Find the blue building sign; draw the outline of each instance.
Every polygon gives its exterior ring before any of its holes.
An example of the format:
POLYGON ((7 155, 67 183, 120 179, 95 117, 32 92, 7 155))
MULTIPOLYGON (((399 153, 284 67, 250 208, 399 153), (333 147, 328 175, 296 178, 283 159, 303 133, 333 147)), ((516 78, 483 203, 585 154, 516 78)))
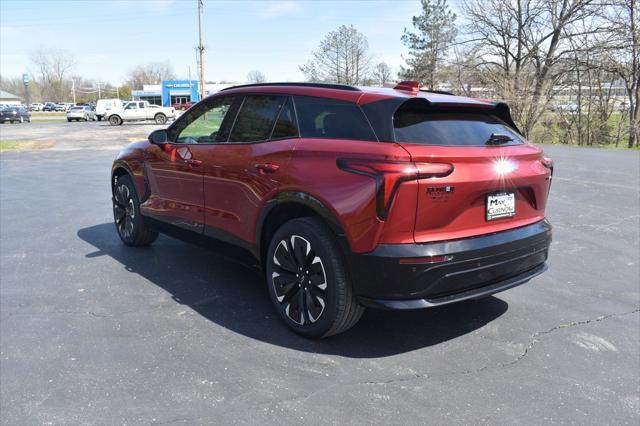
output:
POLYGON ((153 90, 132 90, 132 98, 135 100, 145 100, 153 104, 165 106, 171 106, 177 103, 197 102, 201 99, 198 91, 199 85, 197 80, 169 80, 163 81, 160 85, 160 90, 156 89, 157 85, 148 85, 144 87, 153 90))
POLYGON ((196 102, 200 100, 198 88, 198 80, 171 80, 162 82, 162 106, 170 106, 175 103, 196 102))

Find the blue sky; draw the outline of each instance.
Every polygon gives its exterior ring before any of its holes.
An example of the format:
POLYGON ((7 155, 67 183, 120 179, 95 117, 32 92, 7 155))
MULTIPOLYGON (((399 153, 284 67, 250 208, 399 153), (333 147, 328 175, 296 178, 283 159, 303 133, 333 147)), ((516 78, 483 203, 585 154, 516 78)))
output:
MULTIPOLYGON (((0 74, 5 77, 16 76, 34 69, 29 62, 30 51, 43 47, 67 49, 75 55, 77 63, 72 73, 88 78, 119 84, 134 66, 148 62, 170 60, 177 76, 186 79, 190 65, 192 78, 196 76, 195 47, 197 43, 197 0, 123 0, 119 1, 97 0, 0 0, 0 74)), ((324 35, 343 24, 352 24, 367 36, 371 52, 378 61, 385 60, 396 72, 406 51, 400 39, 404 27, 410 27, 412 16, 420 12, 419 0, 357 1, 323 0, 311 1, 208 1, 204 1, 205 79, 216 81, 224 80, 243 81, 250 70, 259 69, 272 81, 295 81, 303 78, 297 67, 308 60, 324 35)))

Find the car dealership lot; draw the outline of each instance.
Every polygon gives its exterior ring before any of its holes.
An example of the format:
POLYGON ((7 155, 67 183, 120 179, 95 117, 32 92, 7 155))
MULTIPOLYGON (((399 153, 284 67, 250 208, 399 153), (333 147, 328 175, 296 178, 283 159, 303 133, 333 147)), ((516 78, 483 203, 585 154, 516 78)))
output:
POLYGON ((305 340, 287 330, 271 306, 262 277, 247 258, 222 255, 163 236, 149 249, 132 249, 121 245, 112 222, 109 186, 110 165, 119 147, 162 126, 133 123, 115 127, 103 122, 1 125, 0 138, 55 141, 53 149, 2 153, 0 164, 0 418, 3 424, 64 423, 163 423, 170 424, 219 423, 515 423, 636 424, 640 421, 640 370, 639 152, 555 147, 545 148, 557 165, 547 214, 555 228, 548 272, 523 286, 486 299, 426 311, 406 312, 367 311, 353 331, 322 341, 305 340))

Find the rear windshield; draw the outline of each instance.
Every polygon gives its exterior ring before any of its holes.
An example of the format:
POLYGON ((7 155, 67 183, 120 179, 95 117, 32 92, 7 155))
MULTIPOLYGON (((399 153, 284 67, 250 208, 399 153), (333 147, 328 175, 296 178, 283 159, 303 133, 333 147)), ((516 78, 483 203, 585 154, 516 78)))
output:
POLYGON ((509 136, 512 140, 505 143, 500 143, 501 146, 525 143, 522 136, 497 117, 489 114, 475 113, 422 111, 401 109, 394 115, 394 126, 395 138, 397 142, 414 143, 429 145, 470 146, 484 146, 491 138, 492 134, 509 136))

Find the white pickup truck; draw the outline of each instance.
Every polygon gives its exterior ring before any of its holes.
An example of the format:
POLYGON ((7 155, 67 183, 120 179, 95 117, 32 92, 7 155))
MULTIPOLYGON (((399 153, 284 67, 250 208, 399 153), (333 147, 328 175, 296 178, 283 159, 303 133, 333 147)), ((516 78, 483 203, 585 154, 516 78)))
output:
POLYGON ((163 107, 151 104, 146 101, 131 101, 123 104, 122 108, 108 110, 106 118, 111 125, 120 125, 125 121, 138 121, 153 120, 158 124, 165 124, 168 119, 175 119, 175 110, 171 107, 163 107))

